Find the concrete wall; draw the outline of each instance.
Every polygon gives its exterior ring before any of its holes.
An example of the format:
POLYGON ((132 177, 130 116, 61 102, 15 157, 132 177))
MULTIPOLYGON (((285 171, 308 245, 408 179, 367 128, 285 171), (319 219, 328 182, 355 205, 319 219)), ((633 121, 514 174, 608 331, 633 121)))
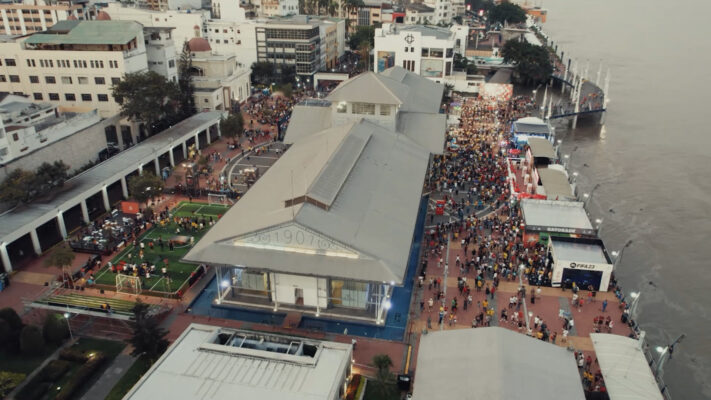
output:
POLYGON ((58 160, 61 160, 70 167, 70 173, 91 161, 98 160, 98 154, 101 150, 105 149, 107 145, 105 133, 105 127, 114 124, 119 132, 119 115, 105 119, 73 135, 66 137, 51 144, 26 155, 0 168, 0 180, 5 178, 11 171, 18 168, 26 170, 33 170, 40 166, 43 162, 51 163, 58 160))

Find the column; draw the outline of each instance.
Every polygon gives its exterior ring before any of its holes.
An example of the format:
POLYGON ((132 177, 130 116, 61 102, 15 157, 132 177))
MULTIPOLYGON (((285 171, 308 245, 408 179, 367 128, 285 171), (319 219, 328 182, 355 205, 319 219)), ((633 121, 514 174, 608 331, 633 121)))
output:
POLYGON ((272 273, 270 277, 273 277, 273 282, 269 282, 274 284, 273 285, 273 300, 274 306, 273 311, 276 312, 278 311, 277 287, 276 273, 272 273))
POLYGON ((170 165, 171 167, 175 167, 175 163, 173 151, 173 148, 171 148, 168 153, 169 155, 169 159, 170 165))
POLYGON ((196 150, 198 150, 200 149, 199 138, 199 133, 198 131, 195 135, 195 146, 196 150))
POLYGON ((205 131, 206 135, 207 145, 210 145, 211 143, 210 133, 209 128, 206 130, 205 131))
POLYGON ((3 242, 0 246, 0 256, 4 265, 6 272, 10 272, 13 271, 12 266, 7 249, 7 244, 3 242))
POLYGON ((87 224, 91 221, 90 220, 88 212, 88 208, 86 203, 86 199, 85 199, 80 202, 80 205, 83 219, 86 224, 87 224))
POLYGON ((120 179, 123 196, 126 199, 130 198, 129 197, 127 185, 126 177, 124 176, 120 179))
POLYGON ((187 160, 188 159, 187 146, 186 142, 184 140, 182 143, 182 148, 184 159, 185 160, 187 160))
POLYGON ((160 168, 160 166, 159 159, 157 158, 154 159, 155 172, 157 177, 161 177, 160 168))
POLYGON ((42 251, 38 236, 35 228, 29 231, 31 232, 30 233, 31 239, 33 246, 35 252, 38 256, 42 254, 42 251))
MULTIPOLYGON (((217 128, 218 137, 221 137, 221 131, 220 124, 218 123, 215 124, 217 128)), ((249 91, 246 92, 249 93, 249 91)), ((242 100, 241 98, 240 100, 242 100)))
POLYGON ((59 212, 57 217, 57 221, 60 233, 61 234, 63 238, 67 238, 67 232, 65 224, 63 217, 63 212, 59 212))
POLYGON ((143 171, 143 164, 140 164, 138 167, 138 174, 141 175, 142 175, 143 171))
POLYGON ((110 211, 111 209, 110 203, 108 195, 107 187, 105 186, 104 186, 101 191, 104 205, 106 211, 110 211))

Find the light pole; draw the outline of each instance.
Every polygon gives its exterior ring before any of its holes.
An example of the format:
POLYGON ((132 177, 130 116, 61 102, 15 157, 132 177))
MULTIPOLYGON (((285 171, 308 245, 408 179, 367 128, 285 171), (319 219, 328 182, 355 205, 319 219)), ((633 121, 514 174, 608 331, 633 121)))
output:
POLYGON ((71 316, 72 315, 68 312, 65 312, 63 315, 67 324, 70 335, 70 339, 74 340, 73 339, 73 335, 70 324, 69 319, 71 316))
POLYGON ((630 305, 629 310, 629 316, 631 320, 636 320, 636 314, 637 308, 641 294, 640 292, 631 292, 629 296, 633 299, 630 305))
POLYGON ((597 234, 598 238, 601 238, 601 230, 604 219, 600 218, 596 218, 598 219, 595 219, 597 234))
POLYGON ((667 346, 663 347, 659 346, 656 347, 656 351, 660 353, 656 369, 656 376, 660 377, 663 371, 663 366, 666 361, 671 358, 674 350, 674 347, 678 344, 685 338, 685 334, 681 334, 677 339, 667 346))

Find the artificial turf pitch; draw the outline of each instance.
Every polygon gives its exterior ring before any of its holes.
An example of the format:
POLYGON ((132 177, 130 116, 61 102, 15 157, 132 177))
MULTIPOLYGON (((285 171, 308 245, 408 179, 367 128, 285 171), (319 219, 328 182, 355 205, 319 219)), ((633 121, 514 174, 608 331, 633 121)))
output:
MULTIPOLYGON (((210 227, 206 224, 202 231, 184 232, 176 233, 178 225, 172 221, 164 226, 156 226, 152 227, 139 236, 139 241, 144 243, 144 256, 143 261, 156 265, 156 273, 149 278, 141 277, 142 290, 148 290, 159 292, 172 293, 179 289, 198 265, 180 262, 181 258, 188 252, 191 247, 190 243, 183 245, 176 245, 173 251, 169 250, 168 241, 175 236, 179 235, 192 236, 196 244, 210 227), (160 271, 164 264, 163 259, 168 259, 168 274, 170 279, 164 279, 160 271), (162 237, 165 246, 162 250, 158 244, 158 237, 162 237), (154 248, 150 249, 149 244, 152 240, 154 248)), ((225 213, 230 206, 201 203, 181 202, 171 210, 171 215, 179 217, 204 217, 208 222, 211 215, 216 222, 218 217, 225 213)), ((111 261, 113 265, 118 265, 121 260, 131 263, 139 263, 138 255, 139 250, 131 244, 123 249, 111 261), (133 253, 130 261, 127 257, 129 253, 133 253)), ((111 272, 106 264, 96 275, 96 283, 115 286, 117 274, 111 272)))

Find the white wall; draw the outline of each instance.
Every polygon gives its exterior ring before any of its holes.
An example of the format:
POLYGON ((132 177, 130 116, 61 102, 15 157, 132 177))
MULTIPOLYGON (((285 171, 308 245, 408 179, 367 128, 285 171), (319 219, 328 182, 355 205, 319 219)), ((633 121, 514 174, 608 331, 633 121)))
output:
POLYGON ((205 22, 204 36, 209 42, 214 53, 224 55, 235 55, 238 62, 248 68, 257 61, 255 21, 229 22, 218 20, 211 20, 205 22))
POLYGON ((390 24, 384 24, 382 28, 376 29, 375 36, 374 56, 375 54, 374 72, 381 72, 386 68, 380 69, 378 58, 379 52, 391 52, 395 53, 395 60, 394 65, 403 67, 403 60, 409 60, 414 61, 414 73, 421 75, 422 51, 423 48, 435 48, 442 49, 444 53, 442 58, 425 57, 433 62, 441 60, 437 65, 443 70, 443 77, 427 77, 436 81, 442 81, 447 75, 445 69, 448 61, 453 68, 453 55, 447 58, 446 49, 450 48, 453 49, 455 42, 453 34, 450 38, 444 40, 438 39, 434 36, 424 35, 417 31, 402 29, 397 29, 395 33, 390 31, 390 24), (408 44, 406 38, 412 34, 413 42, 408 44))
POLYGON ((327 280, 323 278, 310 277, 284 274, 272 274, 272 283, 276 278, 276 290, 278 303, 292 304, 296 304, 295 291, 296 288, 303 289, 304 297, 304 306, 314 307, 318 306, 322 308, 327 308, 327 280))

